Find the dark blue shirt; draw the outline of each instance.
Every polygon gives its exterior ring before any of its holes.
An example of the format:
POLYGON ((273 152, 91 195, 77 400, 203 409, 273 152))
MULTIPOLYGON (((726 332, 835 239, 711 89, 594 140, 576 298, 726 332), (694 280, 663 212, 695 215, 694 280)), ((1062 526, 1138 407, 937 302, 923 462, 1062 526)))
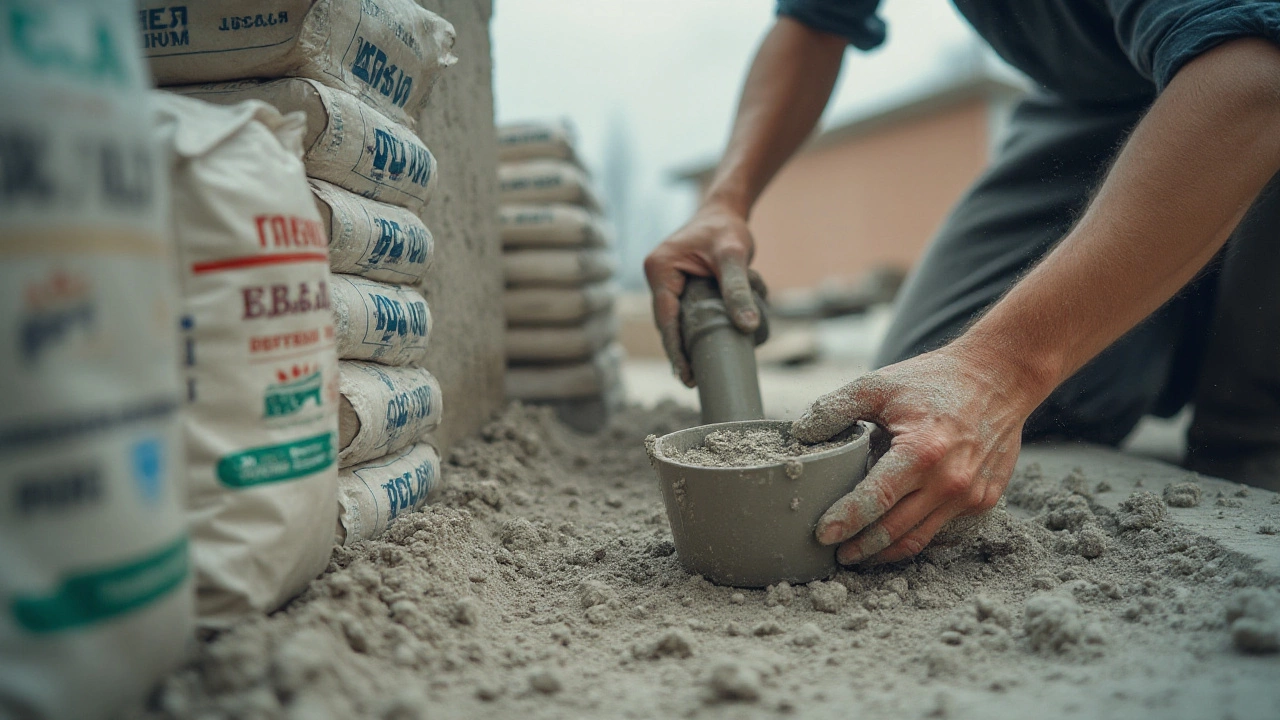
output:
MULTIPOLYGON (((958 9, 1001 57, 1050 92, 1085 103, 1147 102, 1164 88, 1178 70, 1190 60, 1224 42, 1241 37, 1261 37, 1280 44, 1280 0, 954 0, 958 9)), ((876 14, 880 0, 778 0, 777 13, 793 18, 814 29, 842 36, 854 46, 866 50, 885 42, 886 25, 876 14)))

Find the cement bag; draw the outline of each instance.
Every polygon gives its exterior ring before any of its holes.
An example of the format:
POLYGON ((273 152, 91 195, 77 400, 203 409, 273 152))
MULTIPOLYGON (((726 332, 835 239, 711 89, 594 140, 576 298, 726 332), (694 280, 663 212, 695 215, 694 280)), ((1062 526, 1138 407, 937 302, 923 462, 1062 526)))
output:
POLYGON ((576 138, 572 129, 565 121, 548 123, 523 123, 507 125, 497 128, 499 161, 504 162, 520 161, 535 159, 555 159, 578 163, 578 159, 575 150, 576 138))
POLYGON ((344 359, 371 360, 390 365, 409 365, 421 360, 426 351, 432 320, 426 301, 419 293, 410 288, 382 283, 354 276, 332 275, 331 297, 335 323, 338 357, 344 359))
POLYGON ((499 166, 499 180, 500 200, 501 204, 518 203, 566 203, 578 205, 593 210, 600 210, 600 202, 592 188, 585 172, 573 164, 559 160, 532 160, 524 162, 504 163, 499 166))
POLYGON ((360 541, 380 537, 394 519, 406 513, 421 509, 426 504, 429 493, 438 485, 440 474, 440 457, 435 448, 425 443, 418 443, 384 457, 369 461, 341 470, 339 474, 339 522, 336 529, 335 544, 350 545, 360 541))
POLYGON ((433 237, 418 216, 406 209, 363 198, 324 181, 310 179, 310 184, 324 225, 328 230, 330 265, 332 272, 356 275, 376 280, 414 285, 422 280, 431 264, 434 248, 433 237))
POLYGON ((401 124, 413 127, 439 74, 457 61, 451 52, 455 34, 451 23, 407 0, 212 0, 176 5, 166 0, 139 0, 139 15, 144 53, 160 86, 257 78, 303 77, 313 79, 357 96, 401 124))
POLYGON ((560 204, 509 204, 500 207, 499 216, 500 235, 505 248, 603 247, 610 244, 607 230, 597 217, 585 209, 574 205, 560 204))
POLYGON ((617 320, 613 314, 605 312, 588 319, 582 325, 570 327, 509 327, 506 332, 507 359, 511 362, 560 362, 585 360, 614 340, 617 334, 617 320))
POLYGON ((327 566, 335 518, 337 386, 326 239, 300 163, 303 117, 282 115, 262 102, 223 107, 165 93, 156 93, 158 132, 173 154, 174 221, 183 290, 187 396, 184 418, 188 457, 188 512, 197 576, 197 608, 202 626, 225 627, 246 614, 272 611, 299 592, 327 566))
POLYGON ((589 316, 612 308, 617 291, 616 286, 610 283, 599 283, 579 288, 515 288, 506 290, 503 299, 505 317, 508 325, 548 325, 580 323, 589 316))
POLYGON ((265 82, 253 81, 211 84, 174 88, 174 92, 222 105, 230 105, 250 100, 267 102, 282 113, 303 112, 308 120, 303 138, 304 162, 308 176, 329 182, 364 197, 400 206, 417 213, 426 205, 437 183, 436 160, 419 138, 412 131, 366 105, 350 94, 327 87, 313 80, 290 78, 265 82))
POLYGON ((621 367, 624 351, 619 343, 612 343, 587 361, 563 365, 539 365, 510 367, 505 375, 506 394, 509 399, 527 401, 565 400, 602 396, 621 383, 621 367))
POLYGON ((617 266, 611 251, 596 249, 574 250, 525 250, 505 252, 503 258, 505 283, 510 286, 542 286, 579 287, 585 284, 606 280, 612 277, 617 266))
POLYGON ((421 368, 394 368, 368 362, 340 361, 339 465, 345 467, 391 454, 418 441, 438 425, 443 410, 440 385, 429 372, 421 368))
POLYGON ((180 664, 193 629, 191 585, 181 491, 182 451, 178 420, 177 298, 167 231, 167 176, 151 136, 145 107, 147 72, 135 43, 132 4, 124 0, 74 2, 4 2, 0 21, 0 169, 0 500, 0 718, 106 718, 143 699, 157 680, 180 664))

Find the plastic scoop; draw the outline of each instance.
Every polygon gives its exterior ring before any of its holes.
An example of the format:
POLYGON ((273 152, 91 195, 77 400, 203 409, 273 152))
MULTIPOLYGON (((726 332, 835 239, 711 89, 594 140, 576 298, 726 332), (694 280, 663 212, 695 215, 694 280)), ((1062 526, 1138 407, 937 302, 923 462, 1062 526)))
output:
POLYGON ((743 420, 754 420, 764 418, 754 347, 769 337, 762 299, 757 296, 757 305, 761 310, 761 324, 753 335, 745 334, 732 323, 715 279, 690 277, 681 298, 681 325, 683 341, 697 382, 701 409, 701 419, 704 424, 743 420))

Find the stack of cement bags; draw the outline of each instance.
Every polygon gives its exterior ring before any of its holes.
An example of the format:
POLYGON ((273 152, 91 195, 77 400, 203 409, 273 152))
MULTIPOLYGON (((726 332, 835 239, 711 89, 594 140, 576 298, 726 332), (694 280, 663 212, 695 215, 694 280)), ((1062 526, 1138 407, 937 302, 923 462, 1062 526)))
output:
POLYGON ((167 232, 166 173, 150 130, 146 108, 147 74, 138 49, 133 4, 128 0, 17 0, 3 3, 0 22, 0 169, 0 396, 0 518, 0 599, 0 718, 117 718, 123 706, 142 701, 157 679, 182 664, 194 627, 183 499, 177 328, 178 304, 167 232))
POLYGON ((554 404, 563 420, 584 431, 598 429, 622 400, 621 370, 622 350, 616 339, 618 326, 614 308, 616 289, 610 281, 616 269, 597 197, 578 159, 570 129, 562 124, 521 124, 499 128, 500 190, 500 226, 504 252, 507 371, 507 395, 514 400, 554 404))
MULTIPOLYGON (((292 257, 297 262, 324 252, 327 265, 323 281, 285 280, 242 288, 245 321, 252 314, 265 320, 321 310, 325 324, 252 336, 247 371, 272 366, 278 377, 253 422, 275 422, 316 402, 337 415, 332 447, 309 446, 300 451, 313 461, 330 451, 339 467, 327 493, 329 520, 313 519, 312 532, 324 535, 325 556, 331 541, 348 544, 379 535, 398 514, 422 507, 439 474, 439 456, 429 439, 443 412, 439 383, 421 364, 433 321, 421 286, 433 254, 433 238, 420 217, 437 183, 436 161, 414 130, 435 79, 452 63, 453 26, 411 0, 277 0, 246 16, 243 0, 214 0, 177 7, 157 0, 141 0, 143 46, 157 82, 169 91, 243 114, 268 105, 298 125, 294 138, 305 174, 306 207, 279 213, 264 207, 248 220, 263 252, 292 257), (321 346, 338 368, 331 378, 324 363, 306 361, 321 346)), ((324 568, 324 562, 269 584, 241 577, 240 602, 226 604, 226 610, 272 610, 324 568)), ((291 193, 232 175, 223 179, 272 197, 291 193)), ((208 209, 198 219, 221 219, 254 204, 244 200, 221 215, 208 209)), ((224 121, 205 129, 213 146, 224 121)), ((281 458, 253 457, 259 467, 281 458)), ((271 178, 265 157, 257 172, 271 178)), ((259 116, 270 129, 282 121, 259 116)), ((220 529, 228 538, 239 533, 228 526, 220 529)), ((215 580, 225 588, 235 582, 229 577, 215 580)))

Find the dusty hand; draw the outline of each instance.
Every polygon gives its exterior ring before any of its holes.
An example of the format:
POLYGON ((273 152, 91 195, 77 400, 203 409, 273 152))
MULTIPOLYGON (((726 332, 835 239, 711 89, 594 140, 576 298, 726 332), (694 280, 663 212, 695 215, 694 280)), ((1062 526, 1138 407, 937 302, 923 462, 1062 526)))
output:
POLYGON ((690 221, 651 252, 644 265, 653 298, 653 311, 666 353, 677 376, 690 388, 696 383, 682 343, 679 318, 680 298, 685 286, 686 276, 716 277, 732 321, 744 332, 754 332, 760 324, 760 314, 752 295, 752 278, 747 268, 755 248, 744 217, 728 209, 710 205, 700 209, 690 221))
POLYGON ((898 561, 921 551, 945 523, 960 516, 978 513, 994 507, 1010 480, 1020 446, 1022 425, 1036 404, 1017 388, 1017 383, 996 371, 993 365, 953 349, 944 348, 865 375, 816 401, 793 427, 794 436, 806 442, 819 442, 837 434, 860 419, 875 422, 892 437, 889 449, 870 470, 866 479, 823 514, 815 533, 822 544, 842 543, 836 555, 842 564, 898 561))

